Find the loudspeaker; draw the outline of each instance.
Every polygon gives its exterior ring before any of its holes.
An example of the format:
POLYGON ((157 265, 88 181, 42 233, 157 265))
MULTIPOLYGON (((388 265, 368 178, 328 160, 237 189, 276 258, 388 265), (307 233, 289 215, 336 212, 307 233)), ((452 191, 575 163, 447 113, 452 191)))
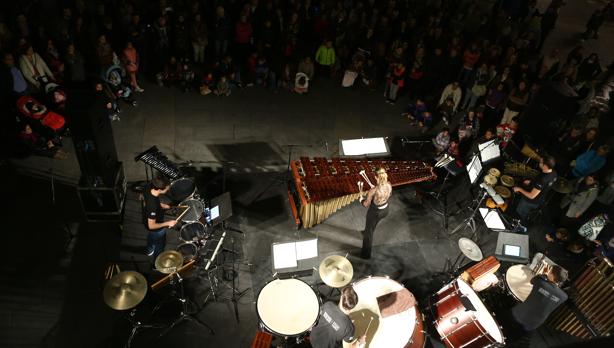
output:
POLYGON ((529 263, 529 238, 528 234, 523 234, 504 232, 499 232, 495 251, 495 255, 500 261, 504 261, 516 263, 529 263))
POLYGON ((106 112, 106 102, 102 95, 94 90, 74 89, 67 92, 68 99, 66 109, 69 125, 82 175, 82 186, 100 186, 113 187, 119 163, 111 123, 106 112))

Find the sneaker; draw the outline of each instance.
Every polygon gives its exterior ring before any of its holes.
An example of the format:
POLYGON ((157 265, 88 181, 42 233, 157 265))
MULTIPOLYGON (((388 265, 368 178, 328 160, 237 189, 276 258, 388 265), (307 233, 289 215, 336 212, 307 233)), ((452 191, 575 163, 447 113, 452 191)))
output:
POLYGON ((152 248, 152 249, 147 248, 145 252, 146 255, 149 256, 153 256, 155 249, 152 248))
POLYGON ((136 86, 135 91, 140 93, 144 92, 144 89, 139 86, 140 87, 137 87, 136 86))
POLYGON ((526 227, 522 225, 518 225, 514 230, 513 232, 518 233, 527 233, 527 229, 526 227))

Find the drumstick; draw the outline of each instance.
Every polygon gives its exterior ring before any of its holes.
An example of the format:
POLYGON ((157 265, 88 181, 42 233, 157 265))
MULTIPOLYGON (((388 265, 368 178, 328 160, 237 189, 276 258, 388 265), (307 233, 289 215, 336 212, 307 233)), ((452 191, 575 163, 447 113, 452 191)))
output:
POLYGON ((371 317, 368 325, 365 331, 364 335, 366 336, 368 333, 368 331, 373 320, 373 317, 371 317))
POLYGON ((178 221, 191 209, 187 206, 180 206, 178 207, 183 207, 188 208, 184 210, 175 220, 178 221))

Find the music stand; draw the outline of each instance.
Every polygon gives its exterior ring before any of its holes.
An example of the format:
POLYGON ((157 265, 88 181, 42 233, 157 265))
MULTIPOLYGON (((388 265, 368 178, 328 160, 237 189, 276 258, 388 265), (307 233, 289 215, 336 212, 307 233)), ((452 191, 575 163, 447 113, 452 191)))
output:
POLYGON ((487 163, 494 160, 498 159, 501 155, 500 148, 499 149, 498 139, 493 139, 478 145, 478 150, 479 150, 482 163, 487 163))

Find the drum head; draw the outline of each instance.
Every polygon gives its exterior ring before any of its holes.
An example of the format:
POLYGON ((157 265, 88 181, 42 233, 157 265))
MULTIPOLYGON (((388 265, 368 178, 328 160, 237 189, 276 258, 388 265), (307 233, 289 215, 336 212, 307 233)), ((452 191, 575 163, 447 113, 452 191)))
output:
POLYGON ((533 286, 530 282, 534 275, 530 267, 522 264, 512 266, 507 270, 505 278, 507 287, 512 295, 518 300, 524 302, 532 290, 533 286))
POLYGON ((497 177, 491 174, 486 174, 488 175, 485 175, 483 180, 485 184, 489 185, 490 186, 495 186, 497 182, 497 177))
POLYGON ((460 292, 468 298, 475 309, 475 317, 485 331, 497 342, 503 344, 504 342, 504 338, 498 324, 476 293, 468 284, 461 279, 456 280, 460 292))
POLYGON ((258 295, 256 307, 258 316, 264 327, 273 333, 283 336, 297 336, 307 331, 313 327, 317 321, 320 309, 320 302, 318 297, 314 290, 306 283, 297 279, 276 279, 264 286, 258 295))
POLYGON ((192 197, 196 190, 196 186, 193 180, 189 178, 183 178, 175 180, 171 183, 169 192, 168 194, 169 198, 175 202, 180 202, 192 197))
POLYGON ((199 222, 192 222, 186 224, 181 227, 180 234, 180 239, 186 242, 194 242, 199 240, 205 238, 205 228, 203 224, 199 222))
POLYGON ((494 168, 490 168, 488 171, 489 174, 494 176, 498 178, 501 174, 502 173, 498 170, 500 169, 494 168))
POLYGON ((500 281, 495 273, 489 273, 475 280, 471 285, 471 286, 476 292, 480 292, 489 288, 495 285, 500 281))
POLYGON ((198 252, 198 248, 195 244, 191 243, 181 243, 183 244, 178 245, 176 249, 176 250, 182 254, 184 260, 184 264, 192 260, 197 256, 198 252))
POLYGON ((511 191, 507 187, 503 186, 496 186, 495 189, 496 193, 498 193, 502 198, 507 199, 511 197, 512 195, 511 191))
POLYGON ((367 346, 372 348, 405 347, 409 340, 418 341, 418 337, 414 337, 414 335, 423 335, 422 331, 414 333, 418 317, 416 306, 414 306, 404 312, 392 315, 385 318, 380 318, 380 312, 378 304, 377 297, 404 289, 403 285, 386 277, 370 277, 356 282, 353 287, 357 294, 359 300, 355 308, 350 312, 349 316, 354 322, 355 328, 355 332, 362 333, 369 327, 367 334, 367 346))
POLYGON ((180 206, 187 206, 189 210, 182 218, 181 220, 185 222, 198 222, 204 211, 204 203, 199 200, 195 199, 189 199, 180 203, 180 206))

